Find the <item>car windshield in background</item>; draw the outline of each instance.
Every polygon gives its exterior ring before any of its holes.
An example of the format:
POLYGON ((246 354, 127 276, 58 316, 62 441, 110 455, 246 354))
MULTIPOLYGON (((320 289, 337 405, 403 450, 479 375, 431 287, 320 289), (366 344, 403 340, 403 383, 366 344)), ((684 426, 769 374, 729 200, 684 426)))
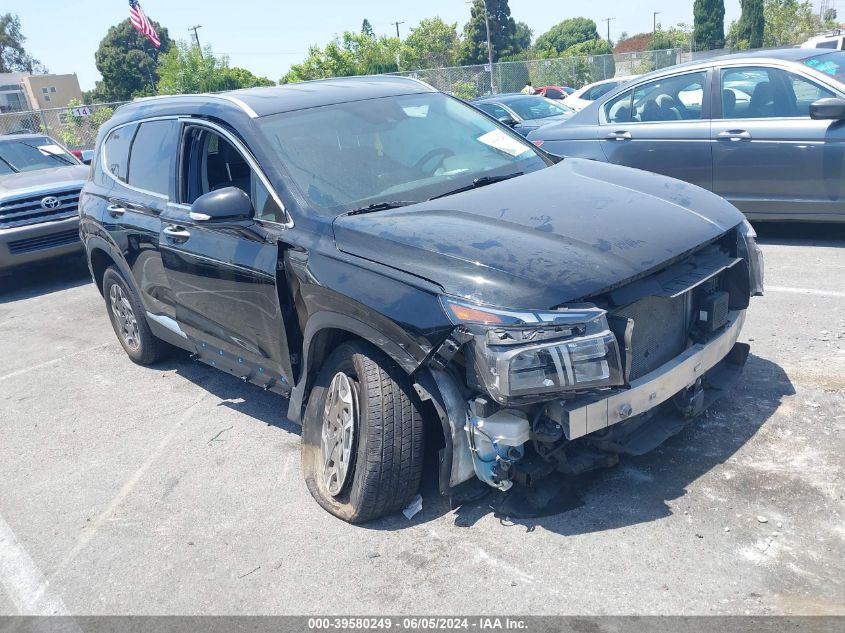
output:
POLYGON ((427 93, 332 105, 264 117, 258 121, 258 126, 312 206, 340 213, 355 209, 397 206, 430 199, 472 184, 481 178, 533 172, 551 164, 527 141, 503 129, 473 107, 439 93, 427 93))
POLYGON ((503 101, 503 103, 513 110, 521 118, 525 120, 532 120, 575 113, 568 107, 553 102, 546 98, 541 96, 515 99, 510 101, 503 101))
POLYGON ((845 83, 845 51, 837 51, 814 56, 803 60, 804 65, 836 79, 837 81, 845 83))
POLYGON ((23 139, 0 140, 0 175, 30 171, 34 171, 53 167, 79 164, 77 160, 58 145, 52 139, 45 137, 28 137, 23 139))

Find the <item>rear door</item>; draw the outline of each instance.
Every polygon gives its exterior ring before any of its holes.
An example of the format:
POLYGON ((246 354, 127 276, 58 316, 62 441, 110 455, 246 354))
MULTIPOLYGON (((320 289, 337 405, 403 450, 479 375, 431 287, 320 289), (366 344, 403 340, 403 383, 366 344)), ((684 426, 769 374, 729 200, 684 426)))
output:
POLYGON ((105 141, 103 151, 103 166, 113 181, 102 223, 129 266, 148 316, 173 319, 175 311, 167 277, 164 271, 159 250, 160 216, 165 210, 174 193, 174 169, 179 125, 175 118, 145 121, 129 124, 115 129, 105 141))
POLYGON ((182 131, 178 172, 178 202, 163 215, 159 240, 164 264, 175 300, 177 321, 204 361, 263 386, 287 392, 292 381, 292 372, 277 284, 279 246, 258 223, 247 226, 206 223, 190 219, 190 205, 203 194, 227 187, 242 188, 252 199, 256 219, 280 224, 284 217, 281 205, 249 152, 228 130, 207 122, 186 120, 182 131))
POLYGON ((822 218, 845 211, 845 121, 812 120, 809 115, 810 104, 821 98, 839 96, 813 79, 782 68, 762 65, 724 68, 720 70, 721 94, 721 114, 713 121, 712 142, 714 161, 714 191, 754 218, 822 218))
POLYGON ((636 86, 607 102, 601 109, 598 138, 608 162, 650 171, 683 180, 708 189, 712 188, 712 158, 710 144, 710 101, 706 97, 710 80, 708 71, 697 71, 663 78, 636 86))

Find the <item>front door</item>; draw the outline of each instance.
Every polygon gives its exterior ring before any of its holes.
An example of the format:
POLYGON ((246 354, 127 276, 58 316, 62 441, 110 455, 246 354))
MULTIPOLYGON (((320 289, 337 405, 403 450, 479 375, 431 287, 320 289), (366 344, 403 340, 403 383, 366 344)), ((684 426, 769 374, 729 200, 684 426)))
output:
POLYGON ((712 158, 710 144, 709 102, 706 98, 707 71, 699 71, 664 78, 637 86, 613 99, 603 106, 603 124, 599 126, 599 140, 608 162, 653 172, 679 179, 708 189, 712 189, 712 158))
POLYGON ((827 88, 806 77, 776 67, 733 67, 721 69, 722 117, 713 121, 712 138, 714 161, 714 191, 734 204, 752 218, 767 219, 792 218, 820 219, 845 212, 845 121, 812 120, 809 115, 810 105, 818 99, 837 96, 827 88))
POLYGON ((279 245, 260 227, 193 221, 190 217, 190 204, 203 194, 227 187, 241 187, 251 198, 258 217, 274 216, 281 212, 241 143, 221 128, 198 122, 186 123, 182 136, 179 182, 180 204, 169 208, 162 216, 160 243, 162 256, 176 303, 176 316, 181 328, 194 343, 203 361, 261 385, 282 392, 290 391, 292 372, 277 284, 278 277, 279 245))

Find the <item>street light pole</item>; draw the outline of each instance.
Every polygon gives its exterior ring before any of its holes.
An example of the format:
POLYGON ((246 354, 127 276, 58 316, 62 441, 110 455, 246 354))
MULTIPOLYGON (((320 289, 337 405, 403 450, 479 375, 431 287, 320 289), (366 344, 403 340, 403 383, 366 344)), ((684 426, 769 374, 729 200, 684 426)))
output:
POLYGON ((656 36, 657 26, 656 19, 658 15, 662 13, 663 12, 657 11, 653 13, 653 36, 656 36))
POLYGON ((494 95, 497 92, 495 87, 493 65, 493 56, 490 31, 489 18, 486 2, 486 0, 481 0, 484 7, 485 22, 486 30, 489 67, 490 71, 491 91, 494 95))

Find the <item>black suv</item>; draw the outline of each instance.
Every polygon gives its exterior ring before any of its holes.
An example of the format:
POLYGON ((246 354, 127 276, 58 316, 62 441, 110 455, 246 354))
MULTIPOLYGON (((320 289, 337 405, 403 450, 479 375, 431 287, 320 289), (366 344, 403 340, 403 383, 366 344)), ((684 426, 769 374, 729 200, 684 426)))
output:
POLYGON ((742 368, 749 348, 737 341, 751 295, 762 291, 762 261, 751 229, 734 207, 702 189, 660 176, 591 161, 554 159, 481 112, 418 81, 394 77, 340 79, 223 94, 155 98, 124 105, 100 131, 92 173, 81 200, 81 231, 92 274, 120 342, 135 363, 155 363, 172 345, 190 351, 197 359, 289 398, 288 419, 302 423, 302 464, 308 489, 324 509, 348 521, 362 522, 403 508, 420 483, 426 427, 440 434, 440 490, 451 495, 481 481, 500 490, 531 483, 555 471, 569 473, 612 462, 619 453, 640 453, 653 448, 702 411, 742 368))

